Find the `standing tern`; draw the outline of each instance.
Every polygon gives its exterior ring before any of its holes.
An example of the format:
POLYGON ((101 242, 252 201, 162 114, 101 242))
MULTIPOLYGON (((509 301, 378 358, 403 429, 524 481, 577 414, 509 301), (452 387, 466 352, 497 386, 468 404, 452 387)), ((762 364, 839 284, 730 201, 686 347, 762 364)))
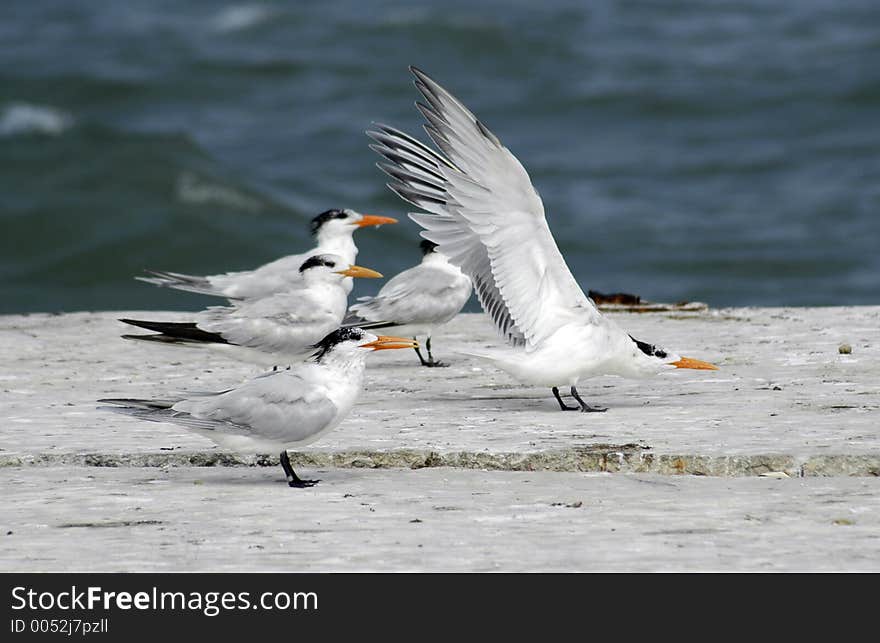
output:
POLYGON ((347 294, 343 286, 343 279, 354 277, 377 278, 382 276, 379 272, 347 263, 340 255, 322 254, 307 258, 299 268, 301 282, 297 288, 260 299, 238 302, 231 306, 213 306, 198 314, 198 321, 178 322, 163 322, 128 319, 119 320, 157 333, 142 335, 122 335, 127 339, 154 341, 176 345, 214 348, 234 358, 266 365, 278 364, 280 359, 298 361, 308 356, 314 344, 331 331, 339 327, 347 311, 347 294))
POLYGON ((387 186, 403 199, 428 212, 408 215, 423 228, 422 236, 438 244, 439 250, 472 279, 479 301, 511 349, 479 354, 524 383, 550 387, 562 410, 602 411, 583 402, 576 388, 581 379, 599 375, 643 377, 678 368, 718 370, 710 363, 684 357, 632 337, 612 320, 602 315, 576 282, 554 240, 545 217, 542 201, 523 166, 495 135, 456 98, 419 69, 410 66, 417 87, 426 101, 415 104, 428 123, 423 127, 441 152, 436 152, 400 130, 380 124, 367 134, 376 142, 370 146, 388 161, 377 165, 393 179, 387 186), (559 395, 558 386, 568 386, 579 407, 567 406, 559 395))
POLYGON ((280 452, 280 461, 290 487, 311 487, 319 481, 300 479, 291 466, 287 450, 302 447, 315 441, 346 418, 362 389, 367 349, 379 350, 415 347, 415 341, 399 337, 377 336, 358 328, 340 328, 329 334, 314 346, 317 350, 312 359, 283 370, 276 370, 249 380, 237 387, 221 392, 166 399, 102 399, 98 402, 117 405, 116 411, 151 421, 179 424, 213 441, 221 446, 238 452, 255 453, 280 452))
MULTIPOLYGON (((232 299, 247 299, 264 297, 287 290, 299 280, 298 268, 309 256, 328 253, 340 255, 350 264, 354 264, 358 251, 353 239, 353 232, 362 227, 398 223, 395 218, 363 214, 347 209, 330 209, 312 218, 310 229, 317 242, 317 246, 311 250, 301 254, 285 256, 253 270, 230 272, 206 276, 196 276, 170 272, 148 271, 153 277, 135 277, 139 280, 160 286, 232 299)), ((353 285, 351 279, 345 279, 346 294, 351 292, 353 285)))
POLYGON ((420 244, 423 255, 421 263, 400 273, 387 282, 376 296, 359 298, 357 303, 350 307, 351 316, 343 323, 373 329, 389 329, 398 334, 416 337, 427 336, 425 345, 429 360, 424 359, 418 347, 414 349, 424 367, 446 366, 442 362, 435 360, 431 352, 431 336, 435 328, 444 324, 456 316, 470 297, 472 290, 471 280, 457 267, 451 264, 443 254, 436 251, 436 244, 424 238, 420 244))

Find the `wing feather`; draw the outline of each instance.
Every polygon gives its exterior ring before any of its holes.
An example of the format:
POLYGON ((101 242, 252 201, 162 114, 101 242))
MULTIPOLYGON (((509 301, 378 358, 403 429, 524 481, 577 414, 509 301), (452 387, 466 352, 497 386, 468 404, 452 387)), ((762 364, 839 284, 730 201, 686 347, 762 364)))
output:
POLYGON ((426 121, 425 130, 443 154, 436 153, 411 137, 386 125, 369 134, 379 145, 372 148, 397 167, 389 172, 385 163, 383 169, 394 179, 388 186, 400 196, 430 214, 410 214, 410 218, 425 229, 421 235, 438 244, 439 250, 472 279, 479 301, 503 337, 512 344, 533 347, 564 324, 576 319, 597 323, 601 315, 572 276, 547 225, 542 202, 523 166, 489 129, 456 98, 420 70, 412 67, 415 83, 425 100, 416 104, 426 121))
POLYGON ((370 146, 404 172, 409 164, 423 173, 417 178, 424 179, 429 175, 434 179, 430 186, 434 194, 442 191, 443 199, 430 195, 421 190, 410 187, 405 176, 399 175, 387 186, 406 201, 432 214, 412 213, 409 217, 426 229, 431 226, 433 241, 443 247, 443 251, 453 264, 458 266, 472 279, 475 292, 482 306, 490 315, 500 335, 510 344, 517 346, 525 344, 525 338, 512 319, 495 282, 486 249, 476 235, 447 210, 451 200, 446 191, 447 180, 443 176, 445 170, 457 173, 461 178, 462 190, 486 190, 482 186, 471 181, 451 162, 411 137, 387 125, 378 125, 379 130, 366 133, 379 144, 370 146), (399 163, 399 158, 405 158, 406 164, 399 163))

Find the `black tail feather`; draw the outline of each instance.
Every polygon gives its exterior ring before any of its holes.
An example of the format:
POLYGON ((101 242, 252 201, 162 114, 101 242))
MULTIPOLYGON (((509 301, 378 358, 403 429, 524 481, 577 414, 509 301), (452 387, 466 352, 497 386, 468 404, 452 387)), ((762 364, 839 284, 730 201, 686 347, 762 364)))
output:
POLYGON ((97 400, 100 403, 105 403, 112 404, 123 407, 127 407, 146 410, 161 410, 168 409, 175 404, 178 400, 145 399, 129 398, 104 398, 97 400))
POLYGON ((219 343, 224 344, 231 343, 219 334, 201 330, 194 322, 158 322, 128 319, 120 319, 119 321, 144 329, 154 331, 161 334, 156 336, 140 335, 123 335, 127 339, 134 339, 169 342, 219 343))
MULTIPOLYGON (((196 345, 196 342, 188 340, 173 337, 163 334, 124 334, 120 336, 123 339, 130 340, 147 341, 168 344, 187 344, 196 345)), ((203 344, 203 342, 198 342, 198 344, 203 344)))
POLYGON ((379 329, 391 327, 400 325, 393 322, 379 321, 370 322, 355 314, 349 314, 342 322, 341 327, 346 328, 356 327, 364 329, 379 329))

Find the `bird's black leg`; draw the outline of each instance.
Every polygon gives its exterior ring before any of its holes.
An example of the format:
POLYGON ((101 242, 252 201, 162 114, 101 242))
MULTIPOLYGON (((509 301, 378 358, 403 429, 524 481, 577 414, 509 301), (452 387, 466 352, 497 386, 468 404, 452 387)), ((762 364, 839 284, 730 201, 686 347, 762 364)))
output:
POLYGON ((428 355, 428 366, 433 367, 444 367, 448 365, 438 360, 434 360, 431 351, 431 338, 432 337, 428 336, 426 342, 426 347, 428 355))
POLYGON ((287 479, 288 485, 295 488, 304 488, 311 487, 317 484, 320 480, 304 480, 299 478, 294 471, 291 465, 287 451, 285 450, 280 453, 280 463, 283 469, 287 479))
POLYGON ((571 389, 571 394, 577 401, 580 405, 581 412, 604 412, 608 409, 600 407, 593 407, 587 404, 582 400, 577 391, 576 387, 572 386, 571 389))
POLYGON ((580 407, 573 406, 569 406, 564 403, 560 395, 559 391, 557 387, 553 387, 552 391, 559 404, 562 411, 577 411, 580 407))
MULTIPOLYGON (((416 353, 420 360, 422 366, 428 367, 432 365, 424 359, 418 347, 414 347, 414 349, 416 353)), ((412 338, 415 340, 416 342, 416 338, 412 338)))
MULTIPOLYGON (((414 349, 420 360, 422 366, 427 367, 443 367, 447 365, 439 361, 435 361, 431 353, 430 345, 430 336, 426 343, 426 347, 428 354, 428 360, 424 359, 418 347, 414 349)), ((415 337, 412 340, 417 341, 415 337)))

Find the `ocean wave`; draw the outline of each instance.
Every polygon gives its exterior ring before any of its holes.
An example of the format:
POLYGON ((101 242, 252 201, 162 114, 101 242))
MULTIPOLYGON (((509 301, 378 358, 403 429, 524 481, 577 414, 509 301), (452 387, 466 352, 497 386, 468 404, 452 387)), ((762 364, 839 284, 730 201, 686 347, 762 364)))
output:
POLYGON ((209 181, 189 172, 182 172, 178 178, 176 189, 177 196, 182 202, 201 205, 210 204, 234 208, 251 212, 257 212, 263 209, 261 201, 230 187, 209 181))
POLYGON ((0 112, 0 136, 5 137, 33 133, 52 135, 59 135, 72 126, 74 121, 72 115, 60 109, 51 106, 22 103, 9 103, 0 112))
POLYGON ((266 6, 250 4, 228 6, 212 17, 210 24, 213 30, 223 33, 241 31, 265 22, 275 14, 274 10, 266 6))

